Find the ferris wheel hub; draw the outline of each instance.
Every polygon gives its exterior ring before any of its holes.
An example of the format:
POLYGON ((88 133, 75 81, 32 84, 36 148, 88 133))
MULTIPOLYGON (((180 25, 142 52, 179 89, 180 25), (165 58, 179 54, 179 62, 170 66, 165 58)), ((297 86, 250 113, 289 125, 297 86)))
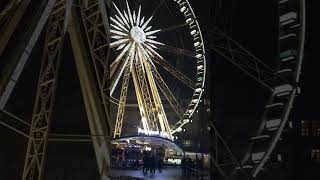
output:
POLYGON ((144 43, 146 40, 146 35, 142 28, 138 27, 139 26, 135 26, 131 29, 130 34, 132 39, 136 42, 140 43, 144 43))

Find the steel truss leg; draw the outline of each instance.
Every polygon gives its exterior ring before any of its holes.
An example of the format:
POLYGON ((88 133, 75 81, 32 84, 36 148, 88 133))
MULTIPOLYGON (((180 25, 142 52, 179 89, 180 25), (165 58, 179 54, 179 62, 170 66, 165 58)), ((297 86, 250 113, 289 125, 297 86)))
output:
POLYGON ((65 32, 64 29, 64 18, 66 10, 66 1, 64 0, 57 1, 49 19, 44 50, 39 78, 37 91, 32 120, 29 138, 22 180, 43 180, 43 174, 48 136, 54 103, 55 92, 58 73, 61 57, 65 32))
POLYGON ((150 88, 152 96, 154 101, 156 114, 158 115, 158 118, 161 129, 162 132, 166 132, 169 138, 172 139, 172 135, 171 131, 162 103, 159 92, 156 86, 155 80, 154 79, 154 75, 150 72, 152 72, 150 63, 143 57, 141 51, 138 53, 140 57, 140 61, 142 61, 143 62, 145 67, 146 73, 150 88))
POLYGON ((138 60, 137 56, 135 61, 134 64, 133 72, 134 80, 138 83, 134 83, 136 91, 139 91, 143 101, 143 107, 138 107, 140 108, 144 108, 145 114, 146 120, 147 118, 148 125, 150 129, 148 130, 156 131, 158 130, 157 119, 154 112, 155 108, 155 106, 151 98, 150 91, 148 87, 148 85, 145 72, 146 70, 144 67, 142 60, 138 60))
MULTIPOLYGON (((4 24, 1 24, 2 26, 0 30, 0 35, 1 33, 0 40, 0 55, 2 54, 8 42, 15 30, 17 26, 25 12, 31 0, 24 0, 18 4, 12 5, 12 6, 8 11, 6 14, 7 18, 8 18, 4 24)), ((2 18, 1 16, 1 18, 0 21, 2 18)))
POLYGON ((139 107, 140 115, 141 115, 141 119, 140 128, 142 124, 143 129, 148 130, 150 130, 148 121, 147 120, 147 114, 144 103, 142 96, 142 94, 139 88, 138 89, 139 85, 137 75, 135 68, 132 68, 132 75, 136 94, 139 107))
POLYGON ((8 13, 14 9, 15 5, 16 7, 17 1, 13 0, 15 1, 12 1, 8 2, 7 6, 4 7, 0 12, 0 23, 2 19, 5 18, 8 13))
MULTIPOLYGON (((110 52, 109 45, 110 41, 109 32, 109 26, 107 14, 108 10, 104 0, 86 0, 88 1, 79 0, 81 10, 81 14, 83 21, 88 42, 95 71, 96 77, 100 91, 100 97, 104 106, 104 110, 107 116, 107 119, 109 119, 109 111, 110 103, 109 105, 110 98, 109 93, 110 95, 109 81, 110 77, 109 50, 110 52)), ((108 128, 112 127, 108 120, 108 128)))
POLYGON ((29 30, 33 32, 28 34, 19 40, 18 44, 21 44, 21 46, 17 46, 11 53, 8 59, 10 59, 6 65, 3 69, 2 75, 0 79, 0 109, 4 109, 6 104, 10 97, 18 80, 22 73, 32 51, 39 37, 42 30, 46 23, 54 5, 56 0, 50 0, 42 2, 43 7, 37 10, 37 14, 40 14, 31 20, 29 24, 29 30))
POLYGON ((98 134, 102 136, 92 138, 93 143, 100 175, 103 180, 109 179, 110 165, 110 134, 106 116, 101 100, 98 96, 99 92, 94 82, 94 74, 90 67, 89 60, 85 45, 85 41, 82 35, 79 22, 78 22, 74 10, 72 13, 72 18, 68 27, 68 31, 70 35, 71 43, 73 50, 77 70, 79 78, 87 116, 89 123, 91 134, 98 134))
POLYGON ((114 139, 115 137, 119 137, 121 136, 123 121, 124 116, 125 108, 127 97, 129 83, 130 77, 131 71, 130 73, 130 69, 132 58, 131 61, 127 63, 127 64, 124 71, 123 81, 122 86, 119 103, 116 122, 114 133, 114 139))
MULTIPOLYGON (((110 129, 111 125, 109 119, 109 109, 110 105, 109 102, 110 98, 109 79, 110 75, 109 62, 109 41, 110 43, 108 18, 107 14, 109 11, 108 1, 98 0, 79 0, 81 14, 88 45, 90 49, 90 52, 95 72, 95 78, 90 74, 84 74, 89 72, 90 65, 87 60, 80 70, 80 62, 76 62, 80 79, 81 86, 86 106, 87 114, 92 133, 97 134, 102 134, 110 137, 111 132, 110 129), (90 79, 84 80, 83 78, 90 76, 90 79), (97 81, 97 86, 93 83, 97 81), (96 92, 96 87, 99 91, 96 92)), ((111 149, 110 144, 110 139, 101 139, 101 141, 94 141, 95 150, 97 158, 98 165, 102 179, 104 180, 109 179, 110 159, 110 153, 111 149)), ((72 44, 77 45, 77 42, 72 44)), ((76 57, 80 60, 82 58, 76 57)))

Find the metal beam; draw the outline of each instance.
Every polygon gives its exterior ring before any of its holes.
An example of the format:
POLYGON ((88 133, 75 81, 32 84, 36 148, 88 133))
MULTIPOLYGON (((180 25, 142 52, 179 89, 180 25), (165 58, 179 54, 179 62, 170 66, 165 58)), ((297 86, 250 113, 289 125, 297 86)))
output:
POLYGON ((96 138, 92 138, 96 156, 98 166, 101 177, 104 180, 109 179, 110 169, 110 154, 111 150, 110 143, 110 128, 108 125, 109 120, 106 115, 102 101, 99 96, 100 91, 96 88, 94 71, 93 73, 89 62, 90 56, 86 53, 87 51, 85 44, 86 42, 83 38, 81 31, 81 27, 80 22, 77 21, 78 19, 76 14, 73 10, 72 14, 71 21, 68 27, 70 38, 78 74, 87 116, 89 123, 91 134, 97 134, 102 135, 96 138))
POLYGON ((178 102, 161 76, 154 65, 150 65, 152 66, 150 68, 154 78, 158 86, 162 92, 163 93, 170 104, 179 117, 182 119, 184 114, 183 110, 178 102))
POLYGON ((28 133, 31 126, 32 125, 28 123, 18 117, 17 117, 10 113, 2 110, 0 110, 0 124, 5 127, 27 138, 29 138, 29 137, 28 133))
POLYGON ((20 1, 21 0, 11 0, 3 9, 0 13, 0 23, 9 13, 9 12, 13 11, 16 6, 20 1))
POLYGON ((2 110, 0 110, 0 124, 9 129, 27 138, 29 138, 28 132, 29 134, 29 129, 31 128, 31 124, 12 114, 6 111, 2 110))
POLYGON ((163 51, 169 52, 174 54, 181 55, 189 57, 194 58, 195 62, 196 60, 197 52, 195 52, 188 50, 175 47, 167 45, 159 45, 158 48, 159 49, 163 51))
POLYGON ((81 15, 83 20, 84 25, 87 39, 91 53, 91 56, 95 71, 97 81, 100 92, 100 97, 104 106, 104 110, 106 114, 109 125, 108 128, 112 127, 109 121, 109 107, 110 91, 109 87, 110 71, 109 50, 110 52, 109 44, 110 42, 108 17, 107 12, 107 8, 104 0, 87 0, 87 7, 83 0, 79 0, 80 7, 81 11, 81 15))
POLYGON ((127 62, 124 72, 122 86, 119 103, 118 104, 118 108, 116 122, 114 132, 114 138, 119 137, 121 136, 123 121, 126 104, 128 90, 130 77, 131 71, 130 72, 131 62, 134 59, 131 59, 130 62, 127 62))
POLYGON ((206 38, 206 46, 209 50, 213 50, 230 62, 239 68, 249 76, 262 85, 272 91, 273 89, 271 84, 274 79, 276 79, 276 74, 272 68, 265 64, 257 57, 243 47, 227 35, 216 26, 211 25, 205 29, 204 33, 207 37, 206 38))
POLYGON ((234 169, 235 166, 237 166, 242 174, 246 177, 247 180, 248 180, 252 179, 248 172, 244 169, 240 161, 231 150, 230 148, 224 139, 215 126, 211 120, 209 123, 210 128, 213 130, 215 137, 215 143, 214 150, 215 154, 211 156, 211 160, 222 176, 227 180, 232 179, 231 177, 231 173, 234 169), (219 156, 222 156, 230 157, 222 163, 220 159, 223 158, 219 156), (226 167, 227 164, 232 164, 231 168, 226 167), (217 145, 221 143, 221 147, 217 145), (221 155, 220 154, 221 151, 221 155))
POLYGON ((27 35, 23 37, 22 42, 22 46, 17 47, 14 52, 10 58, 10 60, 4 69, 3 75, 0 80, 0 109, 4 109, 7 102, 15 86, 18 81, 21 74, 36 43, 45 24, 54 5, 56 0, 50 0, 48 1, 44 1, 43 4, 44 6, 38 10, 37 15, 33 19, 33 20, 30 24, 30 31, 33 33, 27 33, 27 35))
POLYGON ((58 0, 52 13, 55 14, 50 16, 48 26, 41 68, 39 78, 37 91, 32 120, 29 138, 28 145, 22 179, 25 180, 43 180, 43 175, 48 138, 48 132, 50 128, 50 123, 52 118, 52 114, 54 103, 56 85, 63 46, 65 32, 63 29, 64 22, 65 8, 57 8, 66 6, 66 0, 58 0), (57 5, 60 3, 61 7, 57 5))
POLYGON ((16 29, 17 26, 25 12, 31 0, 23 0, 15 7, 10 8, 10 11, 12 12, 7 12, 10 14, 6 14, 9 16, 5 24, 2 24, 0 31, 1 36, 0 37, 0 54, 1 56, 9 40, 16 29))
MULTIPOLYGON (((157 120, 153 110, 155 107, 152 100, 146 77, 144 66, 140 59, 139 61, 137 56, 135 60, 132 71, 135 89, 137 94, 137 96, 141 97, 142 102, 143 106, 139 105, 139 109, 143 108, 145 114, 141 116, 146 118, 149 129, 146 130, 149 130, 158 131, 157 120)), ((139 98, 138 101, 139 103, 139 98)))
POLYGON ((192 89, 195 89, 196 87, 196 83, 189 78, 181 72, 179 71, 173 66, 169 63, 163 59, 162 59, 159 57, 155 56, 152 60, 163 67, 166 70, 186 85, 192 89))
POLYGON ((150 60, 148 60, 146 56, 143 55, 141 50, 142 49, 138 48, 138 55, 141 63, 142 62, 143 62, 145 70, 146 70, 147 79, 149 83, 147 84, 149 84, 155 107, 155 114, 157 114, 158 119, 161 129, 162 132, 165 132, 168 137, 168 138, 173 139, 172 136, 171 130, 167 119, 166 113, 163 107, 162 100, 161 100, 159 92, 157 88, 153 73, 152 74, 150 60))

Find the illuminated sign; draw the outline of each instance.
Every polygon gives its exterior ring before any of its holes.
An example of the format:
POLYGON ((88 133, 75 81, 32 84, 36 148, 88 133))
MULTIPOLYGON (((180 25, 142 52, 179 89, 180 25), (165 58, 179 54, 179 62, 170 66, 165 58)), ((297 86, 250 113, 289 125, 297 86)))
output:
POLYGON ((162 132, 156 131, 146 130, 139 128, 138 129, 138 134, 148 135, 155 136, 159 136, 168 138, 168 134, 166 132, 160 131, 162 132))

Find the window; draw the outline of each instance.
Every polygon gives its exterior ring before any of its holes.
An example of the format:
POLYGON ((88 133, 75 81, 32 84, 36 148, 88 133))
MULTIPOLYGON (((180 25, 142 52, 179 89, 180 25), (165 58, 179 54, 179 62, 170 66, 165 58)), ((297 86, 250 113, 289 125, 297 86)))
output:
POLYGON ((301 136, 309 136, 309 133, 310 121, 302 121, 301 124, 301 136))
POLYGON ((320 136, 320 130, 318 129, 312 129, 312 136, 320 136))
POLYGON ((311 160, 318 161, 320 161, 320 149, 312 149, 311 154, 311 160))
POLYGON ((319 137, 320 135, 320 121, 302 121, 301 134, 303 136, 308 136, 319 137))
POLYGON ((320 136, 320 122, 318 121, 313 121, 312 124, 312 136, 320 136))
POLYGON ((309 136, 309 129, 305 127, 303 127, 301 131, 301 135, 304 136, 309 136))
POLYGON ((191 140, 185 140, 183 143, 184 147, 190 147, 191 145, 191 140))

